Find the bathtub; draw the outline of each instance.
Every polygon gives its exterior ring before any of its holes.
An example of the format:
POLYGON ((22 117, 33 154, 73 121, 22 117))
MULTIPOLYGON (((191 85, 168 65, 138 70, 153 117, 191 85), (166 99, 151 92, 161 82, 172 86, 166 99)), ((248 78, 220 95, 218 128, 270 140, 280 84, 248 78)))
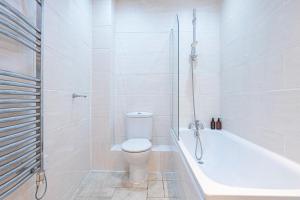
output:
POLYGON ((174 138, 179 153, 182 155, 183 161, 187 163, 188 168, 191 172, 201 192, 199 199, 213 200, 283 200, 300 199, 300 165, 293 162, 252 143, 245 140, 226 131, 219 131, 207 130, 201 131, 201 136, 204 154, 203 159, 203 164, 199 164, 196 160, 194 155, 195 145, 195 138, 192 130, 186 129, 181 129, 180 132, 179 142, 174 138))

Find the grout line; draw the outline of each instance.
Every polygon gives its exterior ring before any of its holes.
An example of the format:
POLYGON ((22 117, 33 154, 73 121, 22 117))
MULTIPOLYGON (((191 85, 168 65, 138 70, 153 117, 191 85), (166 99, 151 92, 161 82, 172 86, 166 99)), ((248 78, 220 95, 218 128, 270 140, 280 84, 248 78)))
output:
MULTIPOLYGON (((149 191, 147 187, 147 192, 146 199, 148 199, 149 195, 149 193, 148 195, 149 191)), ((147 184, 148 184, 148 183, 147 182, 147 184)))
POLYGON ((114 196, 116 191, 116 188, 113 188, 113 193, 110 199, 113 199, 114 196))
POLYGON ((164 194, 164 198, 166 198, 166 194, 165 189, 164 179, 162 179, 163 188, 164 194))
MULTIPOLYGON (((94 189, 90 190, 91 189, 87 190, 90 191, 84 196, 82 197, 93 197, 95 193, 96 190, 95 189, 96 187, 97 189, 97 182, 91 181, 94 179, 90 179, 92 177, 90 176, 91 172, 85 176, 80 185, 77 189, 77 190, 83 186, 82 182, 85 181, 87 181, 86 182, 85 186, 94 188, 94 189), (89 181, 85 179, 89 178, 89 181)), ((147 190, 146 196, 146 200, 149 198, 154 200, 155 199, 162 198, 166 198, 165 192, 164 181, 163 179, 153 180, 155 182, 159 183, 159 182, 163 184, 162 186, 163 192, 164 192, 163 197, 149 197, 149 182, 152 182, 148 180, 146 180, 146 184, 147 184, 145 188, 137 188, 140 189, 147 190)), ((113 189, 112 196, 107 198, 111 199, 110 200, 114 197, 116 193, 116 189, 120 188, 118 187, 110 187, 113 189)), ((132 188, 134 189, 134 187, 128 187, 130 188, 123 187, 119 187, 128 191, 132 188)), ((78 198, 82 198, 76 193, 73 200, 75 200, 78 198)), ((106 171, 105 174, 110 172, 112 171, 106 171)), ((98 171, 98 172, 102 173, 99 171, 98 171)))

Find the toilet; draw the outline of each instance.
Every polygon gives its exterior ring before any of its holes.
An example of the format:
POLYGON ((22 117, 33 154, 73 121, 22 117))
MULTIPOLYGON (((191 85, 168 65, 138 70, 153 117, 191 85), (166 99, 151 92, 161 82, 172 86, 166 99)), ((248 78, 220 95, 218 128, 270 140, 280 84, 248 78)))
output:
POLYGON ((127 140, 123 142, 121 146, 124 156, 126 160, 129 165, 129 181, 134 184, 138 184, 142 183, 146 180, 147 176, 147 164, 149 159, 150 153, 152 146, 151 140, 152 134, 152 113, 146 112, 132 112, 126 114, 126 138, 127 140))

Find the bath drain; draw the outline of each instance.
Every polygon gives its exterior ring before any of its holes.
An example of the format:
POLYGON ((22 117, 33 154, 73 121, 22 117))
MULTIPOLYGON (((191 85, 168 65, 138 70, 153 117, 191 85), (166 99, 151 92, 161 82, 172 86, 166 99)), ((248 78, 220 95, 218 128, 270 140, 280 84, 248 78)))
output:
POLYGON ((199 164, 204 164, 204 162, 202 161, 198 161, 199 164))

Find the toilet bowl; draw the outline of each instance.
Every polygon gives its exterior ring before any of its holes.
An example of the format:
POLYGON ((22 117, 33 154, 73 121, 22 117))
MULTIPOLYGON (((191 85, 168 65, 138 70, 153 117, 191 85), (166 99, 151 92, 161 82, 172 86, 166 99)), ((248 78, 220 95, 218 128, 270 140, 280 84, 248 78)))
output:
POLYGON ((146 139, 129 139, 122 144, 122 148, 123 154, 125 158, 129 165, 129 181, 134 184, 138 184, 146 180, 147 178, 147 166, 151 150, 152 145, 150 141, 146 139))
POLYGON ((134 184, 142 183, 146 180, 147 176, 147 166, 151 150, 152 145, 151 141, 152 131, 152 113, 144 112, 133 112, 126 114, 126 134, 127 140, 123 142, 121 146, 123 154, 129 166, 129 181, 134 184))

